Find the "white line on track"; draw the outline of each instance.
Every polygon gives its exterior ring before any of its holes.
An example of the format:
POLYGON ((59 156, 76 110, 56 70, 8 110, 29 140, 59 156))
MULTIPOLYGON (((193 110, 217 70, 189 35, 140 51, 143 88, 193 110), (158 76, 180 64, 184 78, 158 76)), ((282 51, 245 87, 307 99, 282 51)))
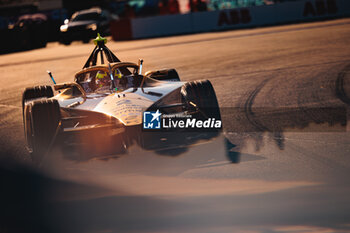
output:
POLYGON ((21 107, 19 106, 10 105, 0 104, 0 107, 10 108, 17 109, 21 109, 21 107))

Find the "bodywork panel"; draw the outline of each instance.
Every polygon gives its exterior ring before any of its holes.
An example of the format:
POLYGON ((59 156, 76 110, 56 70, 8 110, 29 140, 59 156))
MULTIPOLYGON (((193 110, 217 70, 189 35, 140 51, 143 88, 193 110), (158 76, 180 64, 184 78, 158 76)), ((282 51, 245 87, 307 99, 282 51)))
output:
POLYGON ((159 82, 159 84, 153 87, 139 88, 130 88, 124 91, 120 92, 101 94, 95 93, 87 95, 86 99, 79 96, 75 97, 61 93, 52 98, 56 98, 62 108, 70 108, 78 110, 82 110, 106 114, 119 120, 125 126, 132 126, 142 124, 142 113, 155 103, 163 99, 166 99, 169 94, 179 92, 183 82, 159 82))

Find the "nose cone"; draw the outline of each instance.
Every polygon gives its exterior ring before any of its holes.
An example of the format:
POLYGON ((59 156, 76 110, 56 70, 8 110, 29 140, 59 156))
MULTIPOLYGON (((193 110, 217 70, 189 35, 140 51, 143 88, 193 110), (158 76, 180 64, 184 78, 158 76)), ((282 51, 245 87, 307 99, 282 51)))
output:
POLYGON ((98 104, 94 110, 108 115, 116 118, 122 122, 126 126, 130 126, 142 124, 142 119, 143 113, 147 108, 153 104, 153 101, 145 97, 132 93, 125 93, 127 94, 120 93, 116 93, 110 95, 105 98, 98 104))

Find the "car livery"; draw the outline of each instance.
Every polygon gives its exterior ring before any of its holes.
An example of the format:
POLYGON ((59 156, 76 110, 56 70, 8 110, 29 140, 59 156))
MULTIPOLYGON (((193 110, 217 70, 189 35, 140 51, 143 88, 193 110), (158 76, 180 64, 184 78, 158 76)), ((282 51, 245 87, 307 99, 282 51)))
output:
POLYGON ((190 116, 202 120, 221 120, 220 112, 214 89, 208 80, 181 82, 176 69, 164 69, 142 73, 143 60, 139 60, 138 64, 130 62, 121 62, 105 45, 106 39, 99 36, 94 40, 96 46, 81 71, 77 72, 73 82, 53 85, 54 86, 38 86, 25 89, 22 100, 24 128, 27 146, 33 157, 39 159, 48 153, 53 146, 59 145, 67 151, 79 150, 81 154, 121 154, 126 153, 128 147, 135 143, 145 149, 162 151, 177 147, 180 145, 185 146, 202 139, 211 138, 206 133, 194 134, 187 138, 183 131, 180 138, 178 133, 145 131, 142 126, 144 112, 156 112, 165 116, 175 114, 185 117, 190 116), (97 64, 98 58, 101 64, 97 64))

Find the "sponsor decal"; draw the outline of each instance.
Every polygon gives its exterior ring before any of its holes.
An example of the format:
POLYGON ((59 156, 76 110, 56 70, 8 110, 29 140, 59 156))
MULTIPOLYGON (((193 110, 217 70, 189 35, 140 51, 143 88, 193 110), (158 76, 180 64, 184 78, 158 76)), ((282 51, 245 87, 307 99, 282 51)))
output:
POLYGON ((196 118, 191 115, 179 114, 161 114, 158 109, 156 112, 144 112, 143 123, 143 129, 150 130, 158 129, 169 130, 183 129, 196 130, 217 130, 222 128, 222 123, 220 119, 210 118, 196 118))
POLYGON ((336 0, 316 0, 314 4, 310 1, 308 1, 305 3, 303 15, 304 17, 313 16, 320 16, 328 14, 336 14, 338 10, 336 2, 336 0))

